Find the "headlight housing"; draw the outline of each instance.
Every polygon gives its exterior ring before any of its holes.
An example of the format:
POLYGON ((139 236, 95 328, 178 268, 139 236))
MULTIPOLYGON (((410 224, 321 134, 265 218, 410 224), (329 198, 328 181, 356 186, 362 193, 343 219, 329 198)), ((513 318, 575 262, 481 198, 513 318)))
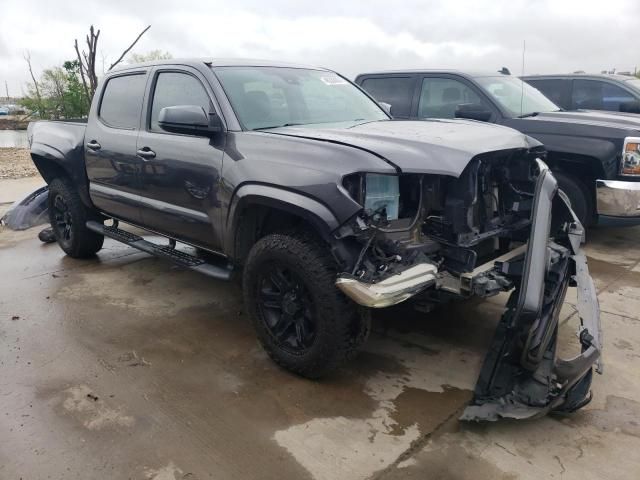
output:
POLYGON ((627 137, 625 140, 622 156, 620 173, 621 175, 640 176, 640 137, 627 137))
POLYGON ((351 197, 353 199, 363 206, 367 215, 375 215, 383 212, 387 220, 394 220, 398 219, 399 211, 399 201, 400 197, 399 176, 391 174, 359 173, 350 175, 343 179, 343 185, 351 197))

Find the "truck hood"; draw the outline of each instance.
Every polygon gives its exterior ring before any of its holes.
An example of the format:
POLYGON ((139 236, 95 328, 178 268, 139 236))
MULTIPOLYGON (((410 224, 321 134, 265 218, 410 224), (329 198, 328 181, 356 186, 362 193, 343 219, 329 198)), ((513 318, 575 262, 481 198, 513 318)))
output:
POLYGON ((301 127, 283 127, 269 130, 264 133, 302 138, 342 145, 366 151, 394 166, 401 173, 422 173, 448 175, 458 177, 473 158, 477 155, 501 150, 528 149, 542 144, 513 129, 480 122, 461 120, 445 120, 403 121, 395 120, 370 122, 347 128, 339 128, 307 126, 301 127))
POLYGON ((627 135, 634 135, 640 132, 640 115, 636 114, 612 112, 584 110, 570 111, 549 112, 541 113, 533 117, 529 117, 519 120, 528 126, 538 131, 537 125, 548 124, 548 128, 552 129, 559 127, 563 124, 567 127, 571 128, 575 134, 579 135, 584 132, 587 136, 591 136, 594 127, 601 129, 608 129, 609 134, 618 137, 623 137, 627 135), (611 133, 619 130, 619 134, 611 133))

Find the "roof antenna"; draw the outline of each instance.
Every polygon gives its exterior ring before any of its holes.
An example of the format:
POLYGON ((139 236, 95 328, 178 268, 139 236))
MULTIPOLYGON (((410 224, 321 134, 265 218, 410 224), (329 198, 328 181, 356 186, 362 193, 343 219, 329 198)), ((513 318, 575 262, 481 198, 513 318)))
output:
MULTIPOLYGON (((522 76, 524 76, 525 70, 525 62, 526 44, 526 40, 523 40, 522 61, 521 77, 522 76)), ((523 113, 523 109, 524 91, 524 82, 525 81, 521 80, 521 91, 520 114, 522 117, 523 113)))

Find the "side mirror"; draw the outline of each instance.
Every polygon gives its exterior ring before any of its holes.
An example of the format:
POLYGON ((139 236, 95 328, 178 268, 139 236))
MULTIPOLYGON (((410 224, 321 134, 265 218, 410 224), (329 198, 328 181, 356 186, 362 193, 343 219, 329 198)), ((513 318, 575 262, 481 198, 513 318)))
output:
POLYGON ((181 105, 162 108, 159 114, 158 121, 158 125, 167 132, 176 133, 200 135, 204 135, 222 131, 222 123, 219 117, 214 113, 207 114, 201 106, 191 105, 181 105))
POLYGON ((640 101, 628 101, 630 102, 625 102, 620 104, 619 109, 620 112, 632 113, 636 113, 636 114, 640 113, 640 101))
POLYGON ((455 113, 455 118, 469 119, 481 121, 489 121, 492 116, 492 112, 484 106, 480 104, 470 104, 461 104, 457 106, 455 113))
POLYGON ((392 105, 388 103, 384 102, 378 102, 378 103, 387 114, 391 116, 392 115, 391 112, 392 105))

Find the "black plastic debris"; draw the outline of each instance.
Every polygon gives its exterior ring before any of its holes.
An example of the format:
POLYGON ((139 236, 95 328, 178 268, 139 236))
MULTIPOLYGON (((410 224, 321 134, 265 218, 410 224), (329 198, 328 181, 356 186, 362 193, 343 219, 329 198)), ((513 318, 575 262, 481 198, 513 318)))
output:
POLYGON ((47 202, 48 198, 48 186, 43 186, 28 195, 21 200, 15 202, 4 216, 0 220, 0 224, 5 225, 13 230, 24 230, 35 226, 44 224, 49 222, 47 202))

